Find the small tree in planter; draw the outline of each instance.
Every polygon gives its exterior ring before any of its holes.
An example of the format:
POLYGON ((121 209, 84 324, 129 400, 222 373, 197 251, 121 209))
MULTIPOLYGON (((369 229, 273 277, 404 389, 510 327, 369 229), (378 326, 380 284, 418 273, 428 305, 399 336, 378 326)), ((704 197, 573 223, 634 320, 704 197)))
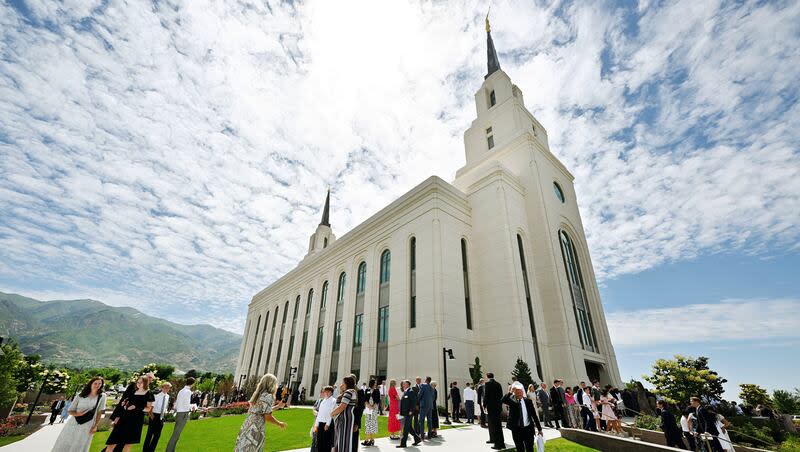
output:
POLYGON ((513 371, 511 375, 527 389, 529 385, 533 384, 533 380, 531 375, 531 371, 527 363, 520 358, 522 357, 518 357, 513 371))
POLYGON ((478 386, 479 381, 482 377, 482 368, 479 357, 476 356, 475 359, 474 365, 469 368, 470 375, 472 379, 473 386, 478 386))

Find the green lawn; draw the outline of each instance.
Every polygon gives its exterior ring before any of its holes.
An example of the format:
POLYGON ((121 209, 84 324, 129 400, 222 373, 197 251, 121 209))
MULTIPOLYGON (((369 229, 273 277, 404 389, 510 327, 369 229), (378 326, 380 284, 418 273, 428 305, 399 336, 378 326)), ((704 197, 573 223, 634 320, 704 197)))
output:
MULTIPOLYGON (((545 448, 545 452, 600 452, 595 449, 580 445, 562 438, 555 439, 546 441, 545 448)), ((517 450, 513 448, 503 450, 502 452, 512 452, 517 450)))
POLYGON ((10 436, 0 437, 0 447, 13 443, 22 439, 26 437, 28 435, 13 435, 15 436, 10 436))
MULTIPOLYGON (((246 415, 216 417, 189 421, 182 434, 177 449, 182 452, 209 451, 232 451, 241 426, 246 415)), ((278 419, 287 423, 287 428, 282 430, 271 424, 267 424, 267 432, 266 451, 279 451, 310 447, 309 431, 313 422, 313 412, 309 409, 296 408, 287 410, 275 411, 274 416, 278 419)), ((594 450, 560 439, 547 442, 547 451, 589 452, 594 450)), ((162 432, 157 451, 164 451, 174 427, 174 423, 166 423, 162 432)), ((90 452, 98 452, 102 450, 110 432, 99 432, 94 437, 90 452)), ((388 436, 387 427, 388 418, 382 415, 379 419, 379 437, 388 436)), ((133 445, 131 452, 141 452, 141 445, 133 445)), ((146 425, 143 430, 142 440, 146 431, 146 425)), ((361 438, 364 439, 363 431, 361 438)))

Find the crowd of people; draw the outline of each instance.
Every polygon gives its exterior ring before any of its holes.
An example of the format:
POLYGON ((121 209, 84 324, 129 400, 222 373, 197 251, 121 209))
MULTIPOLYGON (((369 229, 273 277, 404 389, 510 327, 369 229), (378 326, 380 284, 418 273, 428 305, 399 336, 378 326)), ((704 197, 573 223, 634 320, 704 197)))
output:
MULTIPOLYGON (((314 421, 310 428, 312 452, 352 452, 363 446, 374 446, 378 430, 378 417, 386 412, 388 416, 387 428, 390 439, 398 441, 397 448, 407 448, 410 435, 415 446, 439 436, 440 416, 437 407, 441 401, 455 422, 479 423, 488 430, 488 444, 498 451, 506 448, 502 418, 518 452, 532 452, 536 443, 543 444, 543 428, 577 428, 617 435, 622 435, 621 417, 629 413, 622 392, 611 386, 601 387, 599 381, 569 387, 557 378, 550 387, 545 383, 525 385, 515 380, 504 388, 490 372, 475 385, 467 382, 462 392, 455 381, 449 384, 445 400, 441 400, 437 383, 429 377, 408 380, 370 381, 357 388, 356 375, 347 375, 338 385, 322 387, 314 406, 314 421), (362 428, 366 439, 358 443, 362 428)), ((174 452, 192 411, 205 404, 219 405, 225 398, 201 394, 193 390, 194 378, 187 378, 174 403, 170 404, 171 383, 164 383, 155 395, 149 389, 154 375, 147 373, 128 386, 109 417, 113 425, 104 450, 108 452, 128 452, 133 444, 140 444, 146 416, 148 420, 143 452, 155 451, 166 415, 171 405, 175 414, 175 426, 166 447, 166 452, 174 452)), ((727 432, 728 423, 710 407, 703 406, 699 398, 692 398, 691 403, 678 422, 665 401, 657 401, 662 427, 668 446, 703 452, 733 451, 727 432)), ((70 401, 61 397, 52 403, 50 423, 61 413, 65 425, 53 449, 57 452, 87 452, 106 404, 103 377, 95 377, 70 401)), ((279 384, 275 375, 267 374, 261 378, 249 399, 249 409, 236 441, 235 452, 261 452, 265 448, 267 422, 285 429, 286 423, 274 418, 272 413, 305 399, 305 389, 289 389, 289 384, 279 384)))

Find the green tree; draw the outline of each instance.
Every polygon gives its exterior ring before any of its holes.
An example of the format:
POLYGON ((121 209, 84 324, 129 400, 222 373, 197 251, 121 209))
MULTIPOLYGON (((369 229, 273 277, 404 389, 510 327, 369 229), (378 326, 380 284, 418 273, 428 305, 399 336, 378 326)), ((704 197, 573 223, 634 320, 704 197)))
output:
POLYGON ((477 386, 479 381, 482 377, 483 372, 481 366, 479 357, 475 357, 474 365, 469 368, 470 375, 474 386, 477 386))
POLYGON ((24 365, 24 356, 18 347, 16 343, 10 342, 0 345, 0 374, 0 405, 0 410, 4 411, 12 405, 16 401, 19 394, 17 375, 19 367, 24 365))
POLYGON ((44 368, 39 355, 31 355, 25 356, 15 372, 16 388, 17 392, 23 393, 31 389, 40 378, 40 374, 44 368))
POLYGON ((786 390, 775 390, 772 395, 773 405, 776 411, 782 414, 796 414, 800 413, 800 389, 795 388, 793 393, 786 390))
POLYGON ((192 378, 197 378, 199 374, 198 375, 198 371, 194 369, 189 369, 185 374, 185 378, 194 377, 192 378))
POLYGON ((530 385, 534 383, 531 375, 531 371, 527 363, 520 358, 522 357, 518 357, 516 361, 514 369, 512 372, 512 376, 526 388, 530 385))
POLYGON ((771 406, 772 402, 768 393, 765 389, 755 384, 739 384, 740 389, 739 398, 747 405, 753 406, 762 405, 771 406))
POLYGON ((708 357, 693 358, 676 355, 673 360, 659 359, 652 366, 652 375, 643 375, 643 378, 655 387, 654 392, 662 396, 670 402, 682 406, 688 404, 689 398, 695 396, 710 400, 719 401, 724 391, 722 385, 727 381, 708 367, 708 357))
POLYGON ((172 377, 175 370, 174 366, 166 364, 155 364, 155 375, 161 380, 168 381, 172 377))

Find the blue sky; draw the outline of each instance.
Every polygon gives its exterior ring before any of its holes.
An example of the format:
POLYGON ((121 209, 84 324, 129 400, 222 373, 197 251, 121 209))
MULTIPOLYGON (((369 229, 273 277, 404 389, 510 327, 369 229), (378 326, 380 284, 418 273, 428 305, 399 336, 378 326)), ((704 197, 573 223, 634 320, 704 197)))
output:
MULTIPOLYGON (((123 4, 113 1, 16 0, 0 4, 0 288, 41 298, 94 298, 184 323, 203 322, 240 332, 249 297, 297 264, 318 221, 325 188, 331 187, 333 231, 341 235, 433 173, 449 181, 464 161, 462 135, 475 114, 473 96, 485 72, 484 2, 207 2, 203 0, 123 4)), ((493 35, 502 67, 525 93, 526 105, 547 129, 552 151, 573 173, 583 221, 624 376, 640 375, 657 354, 708 354, 719 367, 774 387, 791 385, 798 368, 781 356, 798 341, 800 290, 795 289, 800 251, 800 35, 800 2, 562 2, 492 1, 493 35), (632 319, 648 327, 631 332, 632 319)))

